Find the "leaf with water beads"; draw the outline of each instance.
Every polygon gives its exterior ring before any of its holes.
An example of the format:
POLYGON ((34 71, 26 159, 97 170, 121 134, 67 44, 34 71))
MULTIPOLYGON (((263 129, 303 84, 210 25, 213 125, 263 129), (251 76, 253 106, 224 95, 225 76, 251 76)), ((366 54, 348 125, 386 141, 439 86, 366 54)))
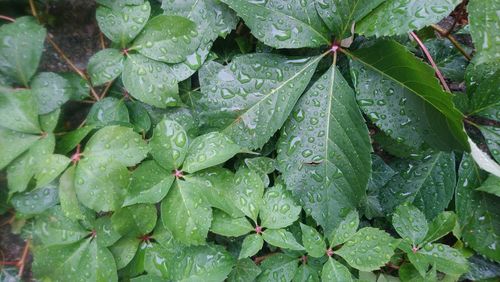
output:
POLYGON ((158 164, 168 171, 180 168, 186 157, 189 146, 189 142, 187 134, 183 127, 175 121, 164 119, 158 123, 155 128, 151 139, 149 145, 151 149, 151 154, 158 164))
POLYGON ((142 241, 136 237, 130 236, 125 236, 120 239, 114 244, 110 248, 111 253, 112 253, 118 270, 122 269, 130 263, 133 259, 137 252, 138 248, 142 241))
POLYGON ((27 192, 17 193, 12 197, 11 202, 13 206, 19 214, 30 215, 38 214, 51 207, 55 206, 58 202, 58 190, 56 185, 52 183, 43 187, 27 192))
POLYGON ((326 244, 323 238, 319 232, 314 228, 304 224, 300 223, 302 234, 302 243, 308 255, 314 257, 318 258, 324 256, 326 248, 326 244))
POLYGON ((263 202, 261 207, 259 216, 261 220, 261 226, 267 228, 275 229, 284 228, 290 225, 297 220, 301 209, 301 207, 295 203, 289 192, 285 188, 283 184, 277 184, 277 185, 267 190, 263 197, 263 202))
POLYGON ((24 152, 41 137, 37 135, 32 135, 24 133, 14 131, 0 126, 0 148, 3 148, 0 151, 0 169, 4 168, 16 158, 24 152))
POLYGON ((497 71, 491 75, 485 78, 481 81, 475 83, 479 84, 475 90, 470 100, 470 110, 467 115, 473 115, 482 117, 500 122, 500 98, 497 92, 497 87, 500 83, 500 71, 497 71))
POLYGON ((240 259, 252 256, 254 255, 262 249, 264 241, 263 240, 262 236, 259 234, 252 234, 245 237, 242 243, 241 249, 238 258, 240 259))
POLYGON ((66 79, 55 73, 49 72, 43 72, 37 74, 32 80, 30 84, 33 94, 36 98, 38 103, 38 110, 39 114, 46 114, 51 112, 59 108, 72 97, 72 87, 66 79))
POLYGON ((289 232, 284 229, 266 229, 262 234, 262 238, 269 244, 281 248, 293 250, 304 250, 304 247, 297 242, 292 233, 289 232))
POLYGON ((75 166, 71 166, 62 174, 59 180, 59 199, 62 211, 63 211, 65 216, 69 218, 74 220, 79 219, 85 219, 81 209, 79 201, 78 201, 75 189, 75 166))
POLYGON ((400 236, 404 239, 409 239, 412 243, 414 247, 421 243, 424 239, 428 231, 428 224, 424 214, 420 210, 413 206, 409 204, 402 204, 397 207, 393 215, 392 221, 393 225, 400 236))
POLYGON ((498 177, 494 175, 490 175, 482 184, 479 188, 476 189, 479 191, 486 192, 497 196, 500 197, 500 177, 498 177))
POLYGON ((304 264, 303 262, 303 264, 299 266, 295 273, 294 277, 292 281, 297 282, 303 281, 312 282, 320 282, 320 271, 319 266, 308 264, 304 264))
POLYGON ((477 63, 491 62, 495 62, 497 65, 500 60, 500 51, 497 40, 498 30, 498 14, 496 13, 500 8, 499 2, 494 0, 473 0, 468 4, 467 9, 469 17, 470 33, 472 37, 477 53, 474 57, 477 63))
POLYGON ((131 237, 141 236, 150 233, 154 228, 156 224, 157 216, 157 211, 155 206, 151 204, 137 204, 126 207, 120 209, 115 212, 111 217, 111 221, 114 229, 122 235, 133 236, 131 237))
POLYGON ((123 69, 124 56, 119 50, 110 48, 102 50, 94 54, 89 60, 87 67, 87 71, 89 74, 92 82, 94 86, 98 86, 115 79, 122 73, 123 69))
POLYGON ((455 228, 457 220, 457 216, 452 212, 448 211, 444 211, 435 217, 433 221, 429 223, 428 231, 424 239, 424 242, 432 242, 436 241, 447 234, 451 232, 455 228))
POLYGON ((342 219, 338 225, 338 227, 334 229, 331 233, 328 238, 330 248, 344 243, 351 237, 355 234, 358 228, 359 224, 359 215, 356 210, 352 210, 342 219))
POLYGON ((115 125, 119 124, 126 125, 129 123, 129 113, 127 108, 123 99, 119 99, 114 97, 107 97, 100 100, 93 104, 87 116, 87 120, 86 124, 97 128, 102 127, 109 125, 115 125))
POLYGON ((43 159, 39 159, 37 163, 35 164, 34 169, 35 174, 34 177, 36 180, 36 184, 35 188, 43 187, 51 182, 59 176, 67 167, 71 160, 67 157, 63 155, 55 154, 50 154, 43 159))
POLYGON ((30 90, 14 90, 0 89, 0 126, 13 130, 26 133, 32 133, 37 134, 41 132, 38 117, 38 106, 34 96, 30 90))
POLYGON ((262 205, 262 197, 264 193, 264 186, 261 180, 257 174, 249 169, 244 167, 238 169, 234 178, 234 186, 231 195, 232 201, 245 215, 249 217, 256 223, 259 212, 262 205))
POLYGON ((294 255, 288 255, 280 253, 271 256, 266 259, 261 263, 261 267, 262 273, 258 276, 257 281, 261 282, 268 281, 292 281, 298 267, 298 258, 294 255))
POLYGON ((447 245, 436 243, 427 243, 423 248, 418 251, 415 255, 420 257, 423 261, 430 265, 434 265, 438 271, 451 275, 455 276, 459 276, 468 271, 467 261, 463 255, 457 250, 447 245))
POLYGON ((217 210, 213 210, 213 219, 210 231, 217 234, 229 237, 236 237, 244 235, 254 230, 254 229, 246 217, 232 218, 224 212, 217 210))
POLYGON ((480 126, 479 128, 484 137, 486 141, 486 144, 494 159, 499 163, 500 163, 500 127, 486 126, 480 126))
POLYGON ((89 235, 90 231, 85 228, 75 220, 71 220, 65 216, 63 211, 60 206, 55 206, 36 217, 35 219, 33 232, 35 241, 41 243, 45 246, 71 244, 79 241, 89 235))
POLYGON ((324 265, 321 273, 321 277, 322 281, 341 282, 347 282, 352 281, 352 276, 347 267, 342 264, 334 259, 330 257, 329 257, 327 262, 324 265))
POLYGON ((250 259, 249 258, 245 258, 237 261, 237 263, 228 277, 228 281, 231 282, 237 282, 254 281, 255 279, 261 272, 260 268, 250 259))

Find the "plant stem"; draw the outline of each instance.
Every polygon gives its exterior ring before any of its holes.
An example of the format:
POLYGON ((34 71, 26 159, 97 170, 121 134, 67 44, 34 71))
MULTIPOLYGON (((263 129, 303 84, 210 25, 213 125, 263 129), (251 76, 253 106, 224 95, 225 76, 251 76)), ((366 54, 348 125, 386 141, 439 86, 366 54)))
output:
POLYGON ((278 253, 271 253, 261 256, 255 257, 254 260, 255 264, 260 264, 262 261, 271 256, 276 254, 278 253))
POLYGON ((7 16, 1 15, 0 14, 0 19, 6 20, 11 22, 15 22, 15 19, 12 18, 7 16))
POLYGON ((108 83, 105 88, 102 92, 100 96, 100 99, 103 99, 107 93, 114 81, 113 79, 112 81, 108 82, 108 83))
POLYGON ((435 24, 432 24, 431 27, 435 30, 442 36, 447 38, 459 51, 469 62, 472 59, 470 55, 466 52, 457 40, 450 34, 448 34, 446 30, 435 24))
POLYGON ((102 49, 106 49, 106 46, 103 34, 102 32, 99 32, 99 38, 101 46, 102 49))
POLYGON ((419 38, 414 32, 410 32, 410 34, 415 40, 418 44, 424 53, 430 63, 434 69, 438 78, 439 78, 440 82, 447 92, 451 93, 450 89, 445 80, 445 79, 435 63, 433 59, 428 50, 423 43, 419 38))
POLYGON ((29 3, 32 15, 39 21, 37 22, 40 22, 37 11, 36 12, 36 7, 33 0, 29 0, 29 3))
POLYGON ((26 261, 29 251, 30 244, 31 242, 29 238, 26 242, 21 258, 18 263, 17 265, 19 268, 18 277, 21 278, 22 278, 25 266, 26 261))

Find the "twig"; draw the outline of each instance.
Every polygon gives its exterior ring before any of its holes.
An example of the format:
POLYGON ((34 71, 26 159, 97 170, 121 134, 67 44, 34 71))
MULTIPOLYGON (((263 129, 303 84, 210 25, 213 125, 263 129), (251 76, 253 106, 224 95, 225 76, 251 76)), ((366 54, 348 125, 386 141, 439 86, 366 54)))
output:
POLYGON ((31 243, 30 239, 29 238, 26 242, 21 258, 18 263, 17 265, 19 268, 18 277, 21 278, 22 278, 25 266, 26 260, 28 255, 30 243, 31 243))
POLYGON ((255 257, 254 260, 255 264, 260 264, 262 261, 271 256, 276 254, 278 253, 271 253, 261 256, 255 257))
POLYGON ((11 22, 15 22, 15 19, 12 18, 7 16, 1 15, 0 14, 0 19, 6 20, 11 22))
POLYGON ((37 22, 40 22, 37 11, 36 12, 36 7, 33 0, 29 0, 29 3, 32 15, 39 21, 37 22))
POLYGON ((103 33, 101 32, 99 32, 99 38, 101 46, 102 49, 106 49, 106 45, 104 39, 103 33))
POLYGON ((113 79, 112 81, 108 82, 108 83, 105 88, 102 92, 100 96, 100 99, 103 99, 107 93, 114 81, 113 79))
POLYGON ((435 24, 432 24, 431 27, 438 32, 441 36, 446 37, 469 62, 472 58, 471 57, 460 44, 451 34, 447 34, 447 31, 439 26, 435 24))
POLYGON ((418 44, 422 50, 435 71, 437 76, 439 79, 442 85, 446 91, 451 93, 450 89, 445 80, 445 79, 435 63, 433 59, 428 50, 423 43, 419 38, 414 32, 410 32, 410 34, 415 40, 418 44))

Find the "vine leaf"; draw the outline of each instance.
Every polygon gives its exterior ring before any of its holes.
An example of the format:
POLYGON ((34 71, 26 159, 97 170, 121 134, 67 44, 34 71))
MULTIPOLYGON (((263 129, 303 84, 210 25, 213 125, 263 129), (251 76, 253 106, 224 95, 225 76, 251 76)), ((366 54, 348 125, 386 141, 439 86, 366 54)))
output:
POLYGON ((477 53, 474 57, 478 64, 496 62, 496 65, 500 60, 500 48, 496 41, 495 34, 498 27, 496 25, 498 22, 498 14, 496 13, 500 8, 500 4, 494 0, 489 0, 479 1, 475 0, 470 2, 467 6, 467 10, 469 17, 470 31, 477 53))
POLYGON ((299 244, 295 239, 292 233, 289 232, 284 229, 266 229, 262 234, 262 238, 268 243, 274 246, 287 249, 294 250, 304 250, 304 247, 299 244))
POLYGON ((264 242, 262 236, 258 234, 252 234, 245 237, 242 243, 241 250, 239 255, 239 259, 240 259, 252 256, 256 254, 257 252, 261 250, 264 242))
POLYGON ((143 161, 134 171, 131 176, 130 185, 129 185, 127 194, 125 199, 123 205, 127 206, 139 203, 150 203, 152 204, 157 203, 165 197, 170 189, 175 179, 174 175, 173 175, 160 166, 154 161, 143 161))
POLYGON ((151 154, 156 161, 161 166, 167 171, 171 171, 180 168, 186 157, 189 145, 189 142, 187 134, 183 127, 178 123, 172 120, 163 119, 156 126, 153 132, 153 135, 149 143, 151 150, 151 154))
POLYGON ((275 229, 284 228, 290 225, 297 220, 301 210, 300 206, 296 204, 290 194, 283 185, 279 184, 274 187, 267 189, 267 190, 263 197, 262 205, 260 211, 260 218, 262 227, 275 229))
POLYGON ((6 128, 16 131, 21 132, 37 134, 41 132, 38 116, 38 107, 35 98, 30 90, 18 90, 6 91, 0 90, 0 126, 6 128))
POLYGON ((110 48, 102 50, 96 53, 90 58, 87 66, 87 70, 94 86, 98 86, 115 79, 122 73, 123 69, 123 65, 124 59, 123 54, 119 50, 110 48))
POLYGON ((318 258, 322 257, 325 253, 326 248, 326 244, 323 238, 319 232, 314 228, 301 223, 300 224, 302 235, 302 242, 306 251, 310 256, 318 258))
POLYGON ((326 263, 323 266, 321 274, 321 280, 324 281, 347 281, 345 282, 353 281, 352 278, 351 274, 348 269, 348 268, 339 262, 335 260, 330 257, 326 263))
POLYGON ((427 221, 424 214, 420 210, 413 206, 408 204, 402 204, 397 207, 393 215, 392 220, 393 225, 398 234, 404 239, 408 239, 412 242, 413 246, 417 246, 419 244, 423 241, 427 234, 429 229, 427 221))

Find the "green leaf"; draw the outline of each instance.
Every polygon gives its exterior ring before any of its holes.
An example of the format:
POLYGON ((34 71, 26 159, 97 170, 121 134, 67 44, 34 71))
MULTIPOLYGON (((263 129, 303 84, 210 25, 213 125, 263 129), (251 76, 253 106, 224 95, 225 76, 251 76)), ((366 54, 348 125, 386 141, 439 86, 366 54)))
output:
POLYGON ((67 154, 79 144, 95 127, 93 126, 83 126, 83 127, 76 129, 61 137, 56 144, 56 151, 63 154, 67 154))
POLYGON ((421 99, 416 99, 412 109, 416 115, 420 110, 420 116, 423 120, 422 121, 429 130, 426 142, 439 149, 446 150, 450 150, 455 149, 463 151, 470 151, 462 121, 463 117, 461 113, 453 106, 452 97, 449 93, 444 92, 437 79, 435 78, 433 69, 428 65, 418 59, 403 46, 391 40, 380 40, 371 47, 359 49, 353 52, 344 51, 353 59, 365 66, 365 70, 373 71, 381 75, 386 79, 398 84, 402 88, 421 99), (400 71, 403 67, 405 71, 400 71))
POLYGON ((151 119, 147 111, 141 102, 133 101, 126 104, 129 112, 130 122, 134 127, 134 130, 139 133, 147 133, 151 127, 151 119))
POLYGON ((151 232, 154 228, 156 224, 157 216, 157 211, 155 206, 151 204, 138 204, 122 208, 116 211, 111 217, 112 224, 114 229, 122 235, 133 236, 138 236, 147 234, 151 232))
POLYGON ((38 103, 38 110, 39 114, 46 114, 51 112, 59 108, 72 97, 72 92, 71 94, 72 87, 66 79, 55 73, 49 72, 41 72, 34 77, 30 83, 33 95, 35 96, 38 103))
POLYGON ((269 174, 275 171, 276 167, 276 161, 273 159, 266 157, 258 157, 254 158, 248 158, 244 160, 246 165, 252 170, 259 174, 265 187, 268 187, 270 182, 268 175, 269 174))
POLYGON ((47 132, 53 132, 57 126, 59 119, 61 115, 61 109, 57 109, 47 114, 41 115, 39 117, 40 126, 42 131, 47 132))
POLYGON ((372 271, 378 269, 389 261, 394 252, 395 244, 396 240, 384 231, 370 227, 366 227, 361 229, 355 234, 338 250, 335 253, 343 258, 353 267, 362 271, 372 271))
POLYGON ((317 13, 313 1, 286 1, 280 0, 253 2, 242 0, 223 0, 223 2, 229 5, 244 20, 246 25, 251 29, 254 36, 265 44, 274 48, 290 48, 317 47, 330 44, 326 27, 317 13))
POLYGON ((107 97, 93 104, 87 116, 87 125, 97 127, 95 128, 103 127, 108 125, 125 124, 129 123, 129 115, 128 110, 123 100, 112 97, 107 97))
POLYGON ((158 163, 167 170, 172 170, 180 168, 186 157, 189 144, 189 139, 186 132, 182 126, 175 121, 164 119, 158 123, 154 129, 152 138, 151 139, 149 145, 151 149, 151 154, 158 163))
POLYGON ((144 3, 144 0, 96 0, 96 3, 103 5, 110 8, 119 10, 120 9, 126 5, 140 5, 144 3))
POLYGON ((110 48, 102 50, 94 54, 89 60, 87 67, 87 71, 90 76, 93 85, 98 86, 111 81, 117 78, 121 74, 123 70, 123 66, 124 56, 119 50, 110 48))
POLYGON ((335 260, 330 257, 326 263, 324 265, 321 273, 321 277, 322 281, 343 282, 353 281, 352 278, 351 274, 348 269, 347 267, 335 260))
POLYGON ((212 212, 210 206, 204 201, 201 189, 196 183, 180 180, 176 180, 173 186, 161 204, 161 211, 163 224, 172 234, 175 239, 187 245, 198 245, 205 244, 205 240, 212 221, 212 212))
POLYGON ((42 54, 44 42, 46 34, 46 29, 37 23, 35 18, 31 17, 19 17, 14 23, 4 24, 0 27, 0 42, 3 42, 0 46, 0 74, 14 80, 18 83, 27 86, 31 78, 36 72, 42 54))
POLYGON ((496 25, 498 22, 498 14, 496 13, 500 8, 498 1, 492 0, 473 0, 468 4, 467 9, 469 17, 470 32, 478 54, 474 57, 478 57, 477 62, 479 63, 496 61, 498 63, 500 59, 500 48, 497 41, 497 36, 498 28, 496 25))
POLYGON ((338 224, 341 217, 341 211, 349 210, 357 207, 364 196, 371 168, 371 160, 370 155, 371 149, 368 131, 354 98, 353 92, 336 67, 332 67, 319 78, 301 98, 294 109, 292 115, 282 131, 282 135, 278 147, 278 164, 288 188, 304 207, 306 212, 311 215, 324 229, 329 234, 338 224))
POLYGON ((6 91, 0 90, 0 126, 13 130, 21 132, 38 134, 41 131, 38 118, 38 106, 30 90, 22 90, 6 91))
POLYGON ((149 2, 147 0, 144 4, 138 5, 125 5, 121 7, 116 7, 113 9, 102 6, 97 8, 96 13, 97 22, 102 33, 112 41, 118 44, 123 48, 139 34, 146 24, 150 15, 151 9, 149 2))
POLYGON ((436 269, 447 274, 458 276, 468 271, 467 261, 462 255, 459 251, 452 248, 447 245, 436 243, 434 244, 428 243, 421 249, 418 252, 419 255, 424 257, 423 259, 429 264, 434 265, 436 269))
POLYGON ((367 190, 367 197, 365 207, 365 215, 368 219, 372 219, 374 217, 384 217, 383 212, 382 205, 379 198, 380 189, 382 189, 387 183, 396 173, 392 168, 388 165, 377 155, 373 154, 372 157, 372 174, 369 180, 367 190))
POLYGON ((14 131, 0 126, 0 147, 3 150, 0 150, 0 169, 4 169, 8 164, 25 151, 40 138, 40 136, 27 134, 14 131))
POLYGON ((301 264, 295 273, 294 277, 292 281, 295 282, 318 282, 320 281, 319 274, 319 270, 310 266, 307 264, 301 264))
POLYGON ((49 184, 44 187, 40 188, 27 192, 19 193, 14 195, 11 200, 12 205, 20 214, 29 215, 38 214, 51 207, 55 206, 58 202, 58 191, 57 187, 53 184, 49 184))
POLYGON ((66 168, 71 161, 69 158, 63 155, 54 154, 50 154, 43 159, 39 159, 38 162, 34 167, 35 173, 34 177, 36 180, 36 184, 35 188, 38 188, 47 185, 60 175, 66 168))
POLYGON ((483 179, 486 179, 487 174, 480 170, 476 163, 472 159, 469 155, 465 155, 460 165, 458 182, 456 187, 455 202, 456 211, 462 234, 462 239, 466 244, 479 253, 495 261, 500 262, 500 255, 497 249, 500 244, 500 210, 497 198, 487 193, 481 192, 474 189, 480 186, 483 179))
POLYGON ((198 137, 193 140, 189 147, 182 169, 189 173, 193 173, 197 171, 223 163, 234 156, 236 154, 243 150, 228 137, 221 133, 217 132, 212 132, 198 137))
POLYGON ((256 223, 259 212, 262 205, 262 199, 264 192, 264 186, 260 178, 256 173, 249 169, 244 167, 242 167, 237 170, 234 180, 234 184, 233 191, 230 196, 232 198, 232 202, 236 204, 239 209, 247 216, 251 218, 256 223))
POLYGON ((96 233, 96 238, 97 242, 103 246, 108 247, 112 245, 120 239, 121 235, 113 228, 112 221, 110 216, 103 216, 96 219, 93 225, 93 229, 96 233))
POLYGON ((488 177, 477 190, 480 191, 489 193, 498 196, 496 197, 500 197, 500 177, 495 176, 493 175, 489 175, 488 177))
POLYGON ((296 204, 290 194, 283 185, 277 183, 277 185, 267 190, 263 197, 263 202, 260 211, 261 226, 267 228, 277 229, 286 227, 290 225, 298 219, 301 210, 300 206, 296 204))
POLYGON ((274 246, 281 248, 293 250, 304 250, 304 247, 297 242, 292 233, 289 232, 284 229, 266 229, 262 234, 262 238, 268 243, 274 246))
POLYGON ((424 214, 420 210, 413 206, 409 204, 402 204, 396 208, 392 218, 392 222, 397 233, 404 239, 408 239, 412 242, 413 246, 416 246, 423 242, 429 230, 427 221, 424 214))
POLYGON ((351 26, 361 20, 375 8, 387 0, 350 0, 346 1, 338 0, 323 0, 321 1, 315 1, 317 11, 330 30, 332 30, 338 42, 339 41, 350 35, 351 26))
POLYGON ((201 38, 198 34, 196 23, 184 17, 178 16, 159 15, 149 21, 142 32, 134 42, 133 48, 143 55, 151 59, 167 63, 180 63, 187 59, 187 57, 195 52, 199 46, 201 38))
POLYGON ((497 90, 496 86, 500 83, 500 71, 496 72, 482 81, 481 80, 479 85, 476 89, 470 100, 471 108, 468 114, 470 115, 474 115, 498 121, 500 121, 500 99, 497 94, 497 90))
POLYGON ((264 242, 262 236, 259 234, 250 234, 252 235, 247 235, 244 239, 242 243, 241 250, 239 254, 239 259, 241 259, 255 255, 255 254, 261 250, 264 242))
POLYGON ((33 265, 33 274, 40 279, 59 281, 78 281, 82 279, 92 281, 103 282, 114 281, 118 281, 116 267, 113 256, 108 249, 100 246, 95 240, 89 238, 82 241, 74 243, 70 245, 61 245, 36 248, 34 250, 35 259, 33 265))
POLYGON ((241 282, 254 281, 255 279, 261 272, 260 268, 250 259, 249 258, 246 258, 238 260, 235 266, 231 272, 228 277, 228 281, 231 282, 241 282))
POLYGON ((114 245, 110 247, 110 250, 113 255, 116 265, 117 269, 121 269, 127 266, 133 259, 137 251, 140 244, 140 240, 134 237, 123 237, 114 244, 114 245))
POLYGON ((261 267, 262 272, 256 280, 260 282, 269 281, 291 281, 293 278, 298 267, 298 261, 296 257, 279 253, 269 257, 262 262, 261 267))
POLYGON ((452 231, 456 225, 457 217, 454 212, 445 211, 436 216, 432 222, 428 226, 428 231, 424 239, 424 242, 433 242, 441 238, 452 231))
POLYGON ((73 72, 66 72, 64 73, 59 73, 59 75, 66 79, 69 84, 71 96, 70 100, 80 101, 85 99, 89 97, 90 95, 90 86, 87 81, 77 74, 73 72))
POLYGON ((344 243, 351 237, 355 234, 358 228, 359 224, 359 215, 356 210, 352 210, 340 221, 337 227, 333 230, 329 236, 329 242, 330 248, 344 243))
POLYGON ((400 204, 406 202, 411 203, 423 212, 427 219, 431 220, 445 209, 452 198, 456 181, 454 154, 443 152, 434 153, 426 151, 420 159, 414 160, 400 160, 392 166, 399 172, 387 184, 380 192, 380 199, 386 213, 390 213, 400 204))
POLYGON ((35 240, 41 243, 45 246, 58 245, 65 245, 77 242, 86 237, 90 234, 90 231, 86 229, 75 220, 70 219, 65 216, 63 211, 60 206, 56 206, 49 209, 43 213, 37 216, 33 228, 33 232, 35 240))
MULTIPOLYGON (((466 68, 468 64, 467 59, 462 55, 458 49, 454 47, 452 43, 448 40, 443 40, 439 38, 424 40, 424 44, 433 58, 437 66, 444 76, 452 81, 456 82, 460 82, 464 81, 464 77, 466 68)), ((424 54, 419 54, 420 55, 426 56, 424 54)), ((466 52, 470 52, 467 49, 466 52)))
POLYGON ((324 256, 326 248, 326 244, 321 235, 316 229, 307 225, 300 223, 302 234, 302 242, 306 251, 309 256, 319 258, 324 256))
POLYGON ((481 126, 478 128, 482 131, 481 132, 486 140, 486 144, 494 159, 499 163, 500 163, 500 127, 486 126, 481 126))
POLYGON ((371 13, 357 23, 356 28, 357 33, 367 36, 374 35, 378 37, 405 34, 413 30, 418 30, 422 28, 438 22, 450 14, 453 10, 460 2, 460 0, 427 0, 417 1, 395 0, 387 0, 379 6, 371 13))
POLYGON ((167 194, 175 179, 173 175, 161 167, 154 161, 145 161, 136 168, 132 174, 130 183, 126 197, 124 201, 124 205, 127 206, 140 203, 150 203, 152 204, 160 202, 167 194))
POLYGON ((219 128, 241 146, 251 149, 262 147, 277 130, 282 126, 297 100, 307 85, 318 63, 322 56, 302 59, 293 59, 278 55, 261 53, 238 56, 226 67, 214 62, 207 63, 199 72, 201 90, 204 95, 196 103, 203 110, 200 115, 200 119, 206 122, 209 126, 219 128))
POLYGON ((176 105, 179 100, 178 93, 178 88, 177 81, 171 68, 167 65, 150 59, 139 54, 130 54, 127 58, 124 65, 124 70, 122 76, 123 84, 133 97, 145 103, 161 108, 176 105))
POLYGON ((65 216, 71 219, 75 220, 80 219, 84 219, 84 216, 80 207, 77 197, 75 189, 75 166, 71 166, 64 172, 60 178, 59 183, 59 198, 62 210, 65 216))
POLYGON ((212 224, 210 230, 214 233, 225 236, 230 237, 236 237, 244 235, 254 230, 254 229, 248 220, 244 217, 232 218, 228 215, 222 211, 214 210, 212 224))

